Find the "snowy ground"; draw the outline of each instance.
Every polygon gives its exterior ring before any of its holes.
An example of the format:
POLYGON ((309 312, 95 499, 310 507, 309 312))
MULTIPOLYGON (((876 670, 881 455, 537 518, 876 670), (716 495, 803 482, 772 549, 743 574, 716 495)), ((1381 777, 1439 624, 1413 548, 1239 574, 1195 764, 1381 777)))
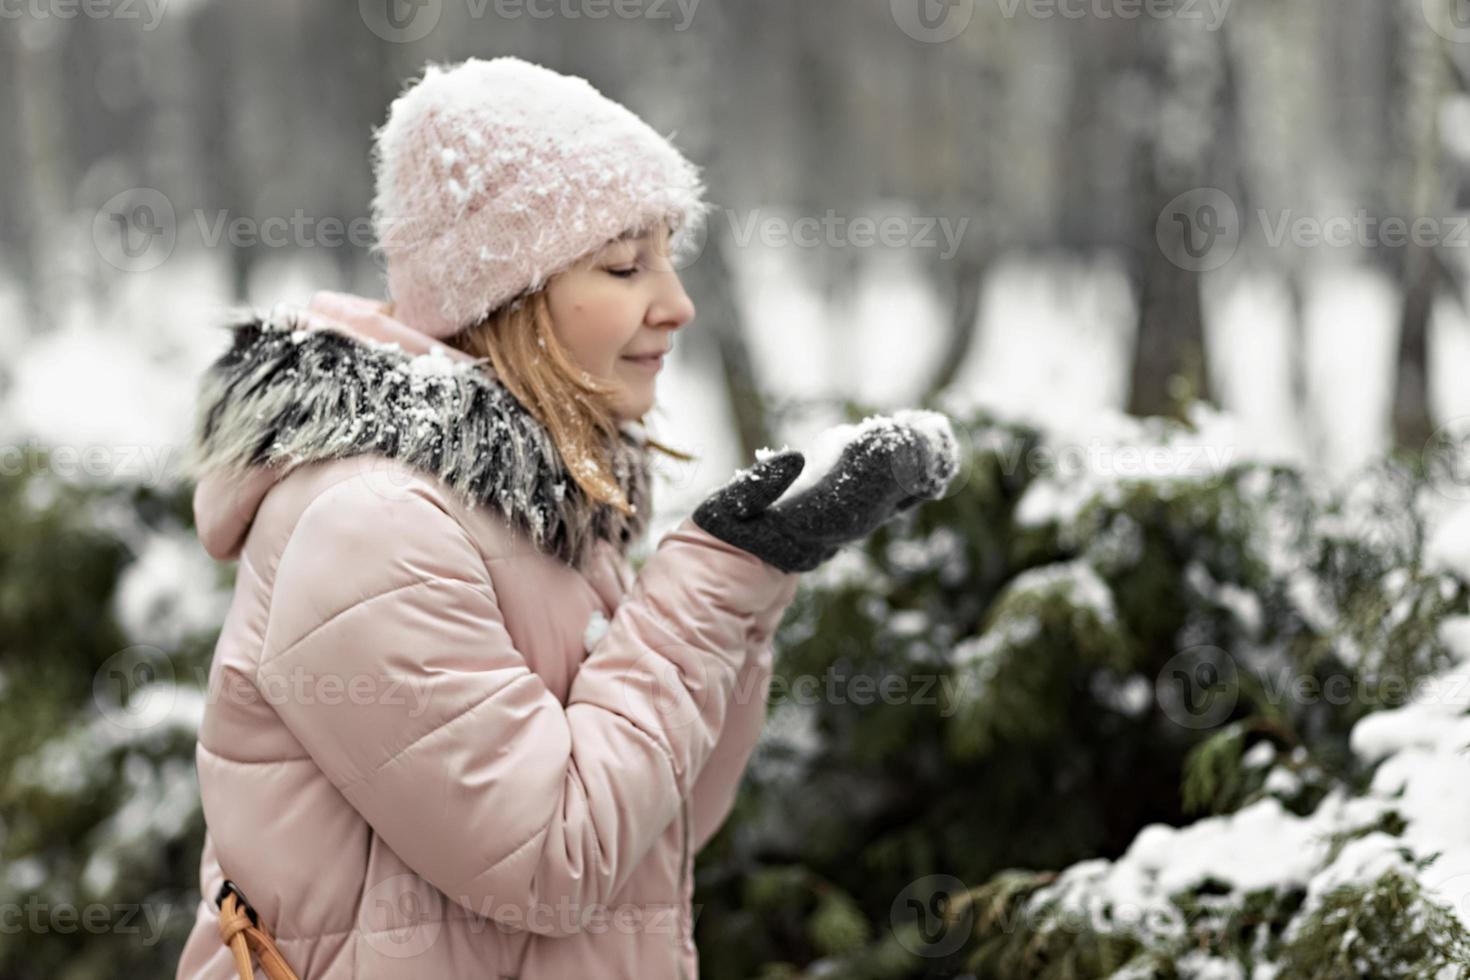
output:
MULTIPOLYGON (((40 337, 25 331, 14 291, 0 278, 0 389, 0 444, 107 448, 107 473, 156 483, 168 480, 190 430, 195 378, 226 341, 216 322, 229 304, 222 255, 180 252, 155 270, 118 275, 104 309, 92 308, 77 290, 57 329, 40 337)), ((1304 299, 1309 415, 1304 425, 1295 420, 1285 351, 1292 328, 1283 285, 1269 274, 1238 275, 1229 267, 1204 279, 1209 357, 1223 414, 1202 438, 1227 458, 1266 456, 1306 460, 1339 477, 1387 447, 1397 293, 1379 274, 1331 266, 1308 278, 1304 299)), ((979 405, 1068 434, 1076 443, 1119 437, 1136 309, 1118 261, 1035 257, 1006 259, 991 270, 982 293, 978 336, 944 404, 955 412, 979 405)), ((867 256, 858 286, 828 305, 805 275, 808 253, 756 243, 732 251, 737 292, 747 317, 753 360, 775 395, 801 401, 856 395, 886 411, 911 406, 941 353, 944 310, 905 253, 876 251, 867 256)), ((656 460, 655 512, 646 549, 749 459, 738 459, 728 407, 704 366, 678 343, 660 382, 660 402, 648 420, 653 433, 700 456, 693 463, 656 460)), ((1430 339, 1432 408, 1441 421, 1470 415, 1470 389, 1456 383, 1455 367, 1470 354, 1470 320, 1450 302, 1434 310, 1430 339)), ((262 264, 249 289, 252 303, 303 302, 321 286, 337 287, 329 266, 310 257, 262 264)), ((820 404, 776 433, 780 440, 800 449, 839 418, 820 404)), ((371 291, 375 277, 370 273, 352 288, 371 291)))
MULTIPOLYGON (((118 475, 161 480, 188 434, 195 377, 224 343, 224 332, 211 326, 228 302, 221 256, 180 253, 153 271, 120 275, 103 310, 76 299, 53 333, 37 337, 23 331, 14 292, 0 280, 0 362, 9 365, 0 428, 3 443, 112 447, 118 475)), ((1345 474, 1386 447, 1397 295, 1387 279, 1359 270, 1328 268, 1309 278, 1305 301, 1310 419, 1306 426, 1294 423, 1285 353, 1291 326, 1281 283, 1267 275, 1230 279, 1206 278, 1207 341, 1221 407, 1234 419, 1228 429, 1233 451, 1316 459, 1330 473, 1345 474)), ((980 405, 1083 436, 1124 404, 1135 306, 1117 261, 1035 258, 1005 260, 993 269, 984 288, 977 340, 958 375, 949 405, 980 405)), ((858 395, 886 410, 912 405, 941 352, 942 309, 903 253, 872 253, 857 287, 830 307, 803 276, 803 255, 755 244, 732 253, 756 366, 778 396, 801 399, 858 395)), ((661 464, 653 541, 738 467, 728 410, 718 389, 677 343, 650 423, 654 432, 700 455, 695 465, 661 464)), ((1470 321, 1449 302, 1436 307, 1431 330, 1432 406, 1441 420, 1470 414, 1470 390, 1456 383, 1455 368, 1470 352, 1470 321)), ((327 266, 307 260, 265 264, 250 287, 252 303, 301 302, 330 280, 327 266)), ((836 417, 818 410, 778 434, 793 446, 807 444, 836 417)))

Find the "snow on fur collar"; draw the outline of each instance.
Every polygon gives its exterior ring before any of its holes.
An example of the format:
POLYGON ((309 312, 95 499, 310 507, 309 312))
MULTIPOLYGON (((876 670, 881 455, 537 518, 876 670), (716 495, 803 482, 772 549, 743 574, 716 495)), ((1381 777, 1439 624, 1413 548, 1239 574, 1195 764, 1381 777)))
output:
POLYGON ((231 347, 208 368, 200 382, 194 433, 185 472, 196 481, 222 470, 244 481, 258 466, 285 469, 298 464, 370 454, 387 456, 442 480, 468 504, 493 507, 542 550, 578 568, 598 538, 611 541, 622 554, 643 534, 650 506, 648 459, 640 427, 626 423, 613 457, 615 475, 635 513, 626 519, 614 507, 592 501, 574 481, 548 432, 493 374, 484 360, 453 360, 437 350, 415 356, 400 347, 328 329, 309 329, 310 319, 290 310, 265 317, 252 311, 224 323, 233 334, 231 347))

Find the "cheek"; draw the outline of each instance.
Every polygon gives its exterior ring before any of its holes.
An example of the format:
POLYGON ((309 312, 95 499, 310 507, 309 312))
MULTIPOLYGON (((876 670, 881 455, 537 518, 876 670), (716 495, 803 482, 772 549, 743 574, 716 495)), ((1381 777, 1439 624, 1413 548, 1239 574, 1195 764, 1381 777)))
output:
POLYGON ((616 366, 618 357, 636 332, 638 323, 637 314, 626 300, 617 296, 584 295, 568 303, 556 316, 558 336, 585 369, 600 374, 607 374, 616 366))

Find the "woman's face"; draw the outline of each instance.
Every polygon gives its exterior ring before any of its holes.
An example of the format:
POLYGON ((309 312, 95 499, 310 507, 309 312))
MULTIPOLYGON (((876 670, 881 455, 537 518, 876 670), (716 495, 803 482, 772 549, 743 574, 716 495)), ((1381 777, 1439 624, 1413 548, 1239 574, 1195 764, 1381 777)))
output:
POLYGON ((654 405, 656 382, 677 330, 692 319, 696 310, 668 256, 666 235, 656 231, 637 237, 628 236, 615 240, 550 280, 546 289, 555 335, 578 365, 594 377, 615 386, 612 403, 620 420, 637 420, 654 405))

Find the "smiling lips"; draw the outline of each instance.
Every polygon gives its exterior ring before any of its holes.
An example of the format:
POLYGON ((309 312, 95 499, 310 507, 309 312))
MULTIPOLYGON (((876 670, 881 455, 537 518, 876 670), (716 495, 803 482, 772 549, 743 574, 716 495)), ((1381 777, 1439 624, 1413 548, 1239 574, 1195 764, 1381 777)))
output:
POLYGON ((626 356, 624 359, 649 370, 657 371, 661 369, 666 352, 660 352, 655 354, 636 356, 626 356))

